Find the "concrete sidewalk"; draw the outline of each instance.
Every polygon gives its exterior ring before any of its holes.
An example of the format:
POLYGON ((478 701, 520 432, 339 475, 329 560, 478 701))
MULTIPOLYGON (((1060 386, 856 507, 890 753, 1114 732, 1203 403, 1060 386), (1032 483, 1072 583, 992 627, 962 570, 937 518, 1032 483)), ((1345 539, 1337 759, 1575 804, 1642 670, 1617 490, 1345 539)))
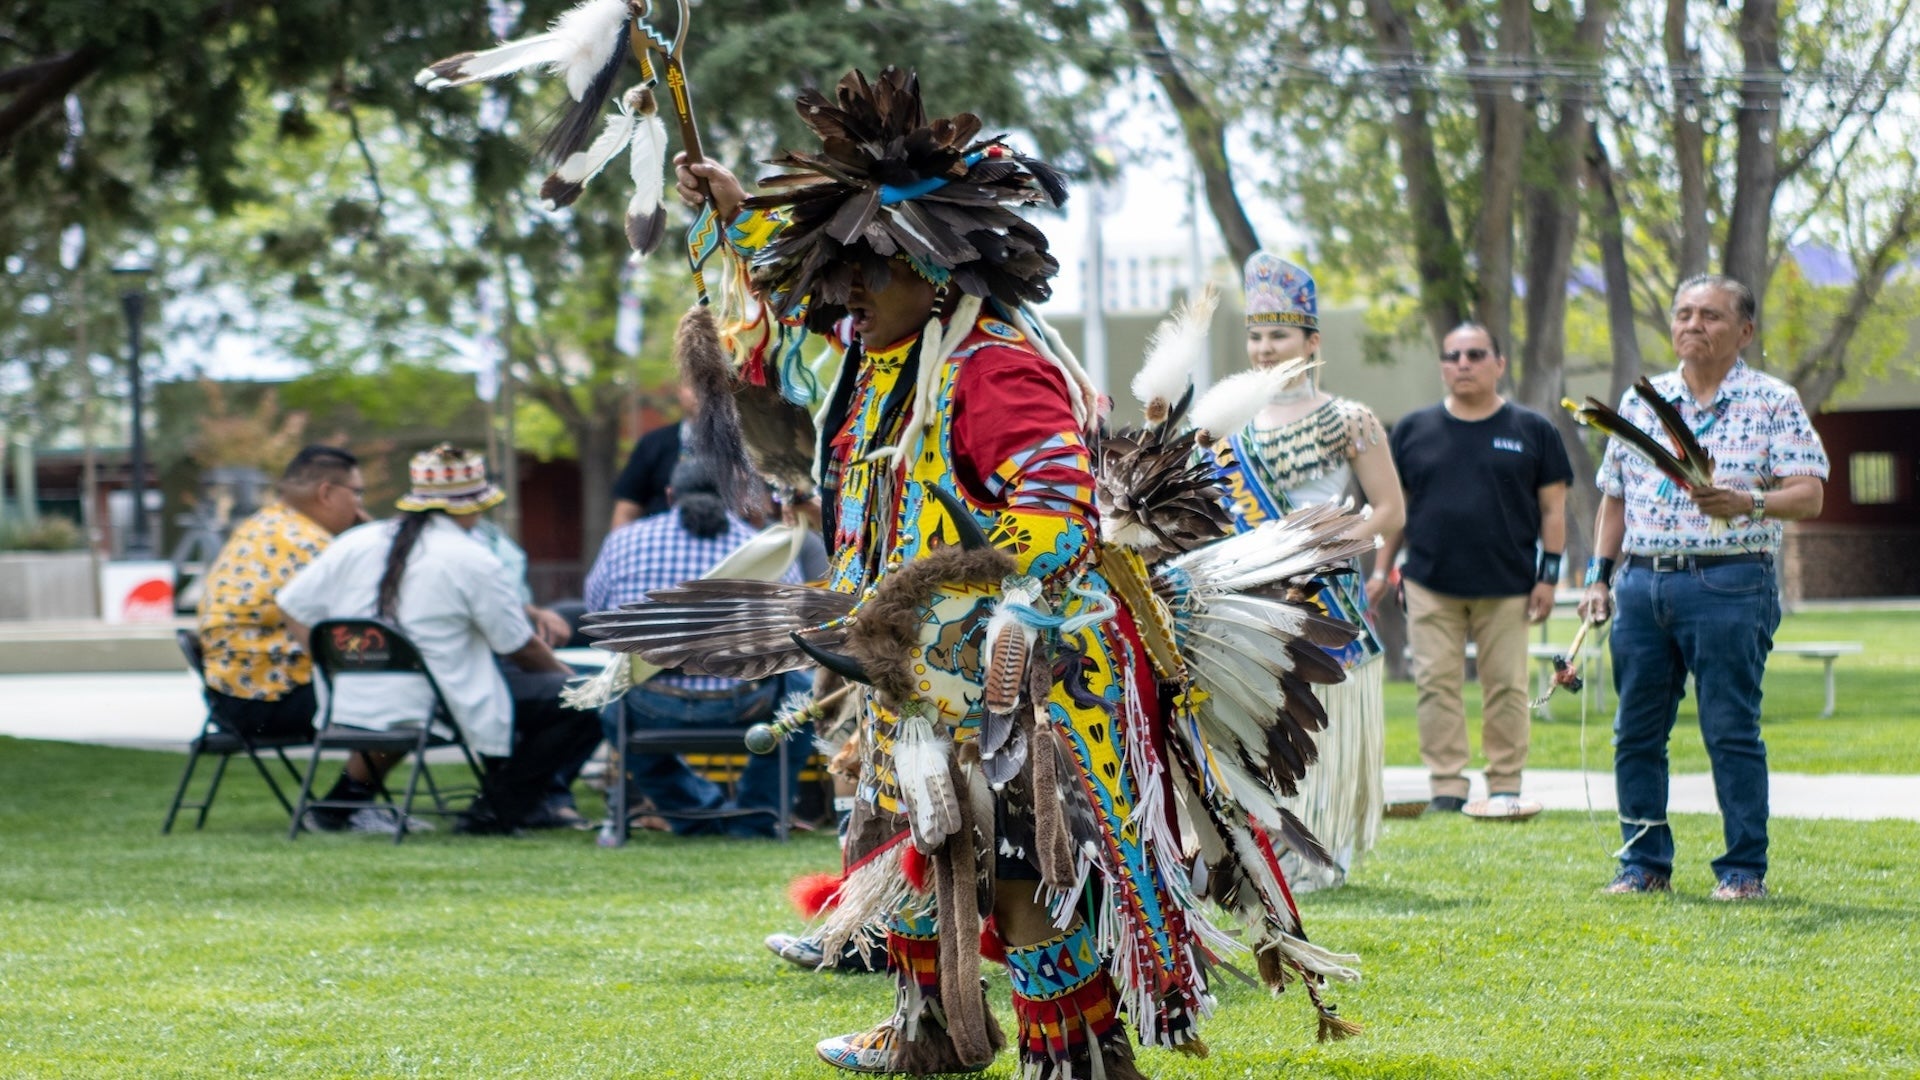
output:
MULTIPOLYGON (((196 680, 183 668, 172 672, 38 675, 0 675, 0 735, 180 751, 197 735, 205 713, 196 680)), ((1920 776, 1868 775, 1814 775, 1774 772, 1771 779, 1771 806, 1775 816, 1864 820, 1887 818, 1920 820, 1920 776)), ((1535 769, 1525 773, 1525 793, 1551 810, 1594 810, 1610 814, 1615 807, 1612 777, 1609 773, 1535 769)), ((1675 813, 1718 813, 1710 774, 1683 774, 1672 777, 1670 810, 1675 813)), ((1385 771, 1388 802, 1425 801, 1429 792, 1425 770, 1418 767, 1390 767, 1385 771)), ((1482 777, 1473 773, 1474 798, 1485 794, 1482 777)))
MULTIPOLYGON (((1774 817, 1873 820, 1891 818, 1920 821, 1920 776, 1851 774, 1807 774, 1775 771, 1770 774, 1769 806, 1774 817)), ((1599 771, 1528 769, 1523 777, 1523 794, 1553 811, 1591 809, 1611 817, 1617 807, 1612 773, 1599 771)), ((1719 814, 1711 774, 1674 774, 1670 779, 1669 812, 1675 814, 1719 814)), ((1388 803, 1427 801, 1430 791, 1424 767, 1387 767, 1386 788, 1388 803)), ((1482 775, 1470 772, 1474 799, 1486 796, 1482 775)))

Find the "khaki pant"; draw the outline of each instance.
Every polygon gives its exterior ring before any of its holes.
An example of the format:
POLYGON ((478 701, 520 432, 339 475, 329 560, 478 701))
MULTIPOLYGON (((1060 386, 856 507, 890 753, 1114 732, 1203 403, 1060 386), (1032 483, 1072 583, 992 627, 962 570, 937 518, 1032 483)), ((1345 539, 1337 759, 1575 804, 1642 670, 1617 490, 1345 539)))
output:
POLYGON ((1483 719, 1481 737, 1488 793, 1519 793, 1529 745, 1528 672, 1526 596, 1463 598, 1433 592, 1409 580, 1405 584, 1412 668, 1418 691, 1416 711, 1421 754, 1429 771, 1432 795, 1467 798, 1470 783, 1463 773, 1470 758, 1463 699, 1466 643, 1476 642, 1476 662, 1482 689, 1483 719))

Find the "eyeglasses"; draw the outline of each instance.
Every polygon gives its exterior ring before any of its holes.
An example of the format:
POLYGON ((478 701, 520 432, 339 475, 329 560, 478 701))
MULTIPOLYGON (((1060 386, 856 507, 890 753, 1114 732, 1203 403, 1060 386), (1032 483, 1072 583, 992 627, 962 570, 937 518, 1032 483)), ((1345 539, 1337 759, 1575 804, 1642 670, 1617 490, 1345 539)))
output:
POLYGON ((1470 349, 1444 351, 1439 355, 1442 362, 1451 363, 1463 360, 1476 363, 1489 358, 1492 354, 1490 350, 1483 348, 1468 348, 1470 349))
POLYGON ((353 494, 357 501, 364 501, 364 497, 365 487, 342 484, 333 485, 349 491, 353 494))

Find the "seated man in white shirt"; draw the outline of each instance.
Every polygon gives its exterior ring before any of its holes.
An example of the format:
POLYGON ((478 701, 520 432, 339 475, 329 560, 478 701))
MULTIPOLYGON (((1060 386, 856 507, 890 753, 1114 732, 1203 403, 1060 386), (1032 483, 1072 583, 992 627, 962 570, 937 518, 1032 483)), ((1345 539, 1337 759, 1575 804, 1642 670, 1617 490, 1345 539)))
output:
MULTIPOLYGON (((402 515, 345 533, 277 593, 277 604, 304 637, 307 628, 327 618, 377 618, 396 625, 419 650, 468 744, 488 763, 485 791, 459 820, 456 832, 505 834, 533 824, 555 770, 588 754, 601 737, 597 717, 561 705, 555 679, 529 679, 515 692, 494 658, 500 655, 528 674, 572 674, 535 632, 510 573, 471 533, 481 513, 502 501, 505 494, 487 480, 484 458, 445 444, 415 456, 410 465, 411 492, 396 503, 402 515)), ((431 691, 422 679, 399 675, 357 675, 335 680, 334 722, 378 731, 421 722, 432 712, 431 691)))

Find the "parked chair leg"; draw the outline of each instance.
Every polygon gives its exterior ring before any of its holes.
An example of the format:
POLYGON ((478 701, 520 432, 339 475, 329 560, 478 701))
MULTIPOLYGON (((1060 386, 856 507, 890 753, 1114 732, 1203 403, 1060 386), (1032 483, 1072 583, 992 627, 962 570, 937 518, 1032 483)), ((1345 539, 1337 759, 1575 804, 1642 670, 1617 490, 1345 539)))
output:
POLYGON ((232 756, 223 754, 217 763, 205 798, 199 808, 195 824, 195 831, 202 829, 224 775, 225 769, 232 756))
POLYGON ((629 730, 629 714, 623 699, 615 707, 620 711, 617 723, 617 740, 611 749, 611 763, 613 774, 608 794, 608 802, 613 822, 616 847, 624 846, 629 838, 628 770, 626 761, 629 730))
POLYGON ((312 786, 321 757, 321 747, 316 743, 311 754, 308 767, 303 778, 299 795, 297 799, 289 832, 289 840, 297 840, 302 828, 302 820, 308 804, 312 797, 312 786))
MULTIPOLYGON (((430 725, 421 726, 419 736, 412 754, 413 761, 403 799, 397 812, 396 827, 393 841, 396 846, 403 841, 407 832, 407 826, 421 774, 426 768, 426 743, 430 725)), ((429 788, 433 784, 429 777, 429 788)))
POLYGON ((186 763, 173 800, 170 806, 162 828, 163 835, 169 834, 183 802, 200 755, 199 744, 197 739, 195 744, 190 748, 186 763))

